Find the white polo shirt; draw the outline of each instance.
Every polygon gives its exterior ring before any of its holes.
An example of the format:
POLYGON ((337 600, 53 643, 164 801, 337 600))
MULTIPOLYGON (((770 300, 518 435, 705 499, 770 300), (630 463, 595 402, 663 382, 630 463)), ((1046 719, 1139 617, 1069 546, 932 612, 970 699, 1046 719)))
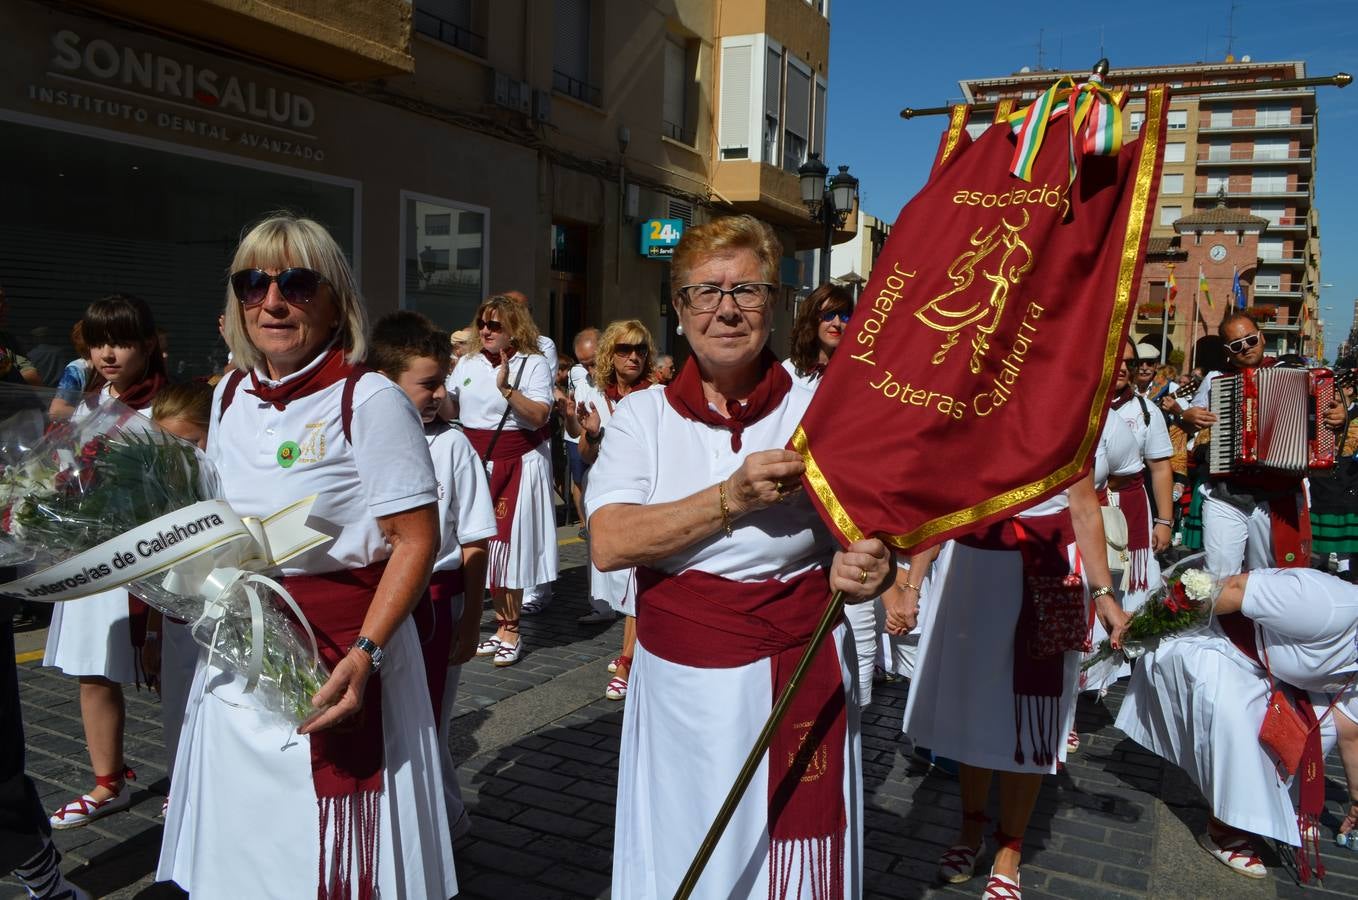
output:
MULTIPOLYGON (((461 357, 447 382, 448 393, 458 404, 460 421, 465 428, 492 429, 497 428, 507 404, 497 385, 498 367, 492 365, 482 352, 461 357)), ((552 387, 554 373, 543 354, 516 354, 510 359, 508 367, 509 384, 513 386, 521 365, 526 365, 518 384, 518 390, 530 399, 551 406, 554 398, 552 387)), ((537 430, 512 411, 505 423, 505 429, 537 430)))
MULTIPOLYGON (((311 494, 317 495, 307 525, 334 537, 333 541, 287 561, 279 570, 283 575, 312 574, 359 568, 389 558, 391 551, 378 526, 377 518, 437 502, 438 486, 419 415, 401 390, 378 372, 364 373, 354 387, 350 444, 343 434, 341 416, 342 381, 291 402, 281 411, 246 391, 252 386, 248 377, 238 383, 232 403, 223 413, 220 401, 229 378, 216 385, 207 453, 220 472, 224 497, 239 515, 267 516, 311 494)), ((283 382, 299 377, 322 361, 323 355, 283 382)))
POLYGON ((462 566, 462 545, 495 536, 497 528, 487 482, 482 464, 473 447, 460 430, 445 422, 437 420, 425 427, 425 434, 438 483, 438 505, 441 534, 441 547, 433 571, 453 571, 462 566))

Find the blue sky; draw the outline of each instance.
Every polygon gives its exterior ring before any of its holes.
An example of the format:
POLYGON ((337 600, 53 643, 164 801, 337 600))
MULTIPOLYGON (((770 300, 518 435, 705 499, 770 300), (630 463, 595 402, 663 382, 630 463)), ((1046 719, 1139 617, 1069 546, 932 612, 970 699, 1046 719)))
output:
MULTIPOLYGON (((1114 67, 1223 60, 1227 51, 1228 13, 1234 4, 1232 49, 1237 58, 1248 53, 1255 61, 1304 60, 1309 76, 1358 71, 1358 2, 1347 0, 1153 0, 1130 4, 1072 4, 1047 0, 972 0, 968 3, 924 3, 917 0, 834 0, 831 5, 829 120, 826 161, 832 172, 845 163, 860 180, 862 208, 892 222, 903 205, 923 186, 945 119, 936 117, 902 120, 900 108, 937 106, 960 99, 959 79, 1007 74, 1037 64, 1040 31, 1044 67, 1086 68, 1099 59, 1100 45, 1114 67)), ((1348 333, 1358 292, 1358 164, 1358 85, 1318 88, 1319 142, 1317 151, 1316 202, 1320 215, 1322 284, 1321 315, 1326 324, 1326 352, 1330 357, 1348 333)))

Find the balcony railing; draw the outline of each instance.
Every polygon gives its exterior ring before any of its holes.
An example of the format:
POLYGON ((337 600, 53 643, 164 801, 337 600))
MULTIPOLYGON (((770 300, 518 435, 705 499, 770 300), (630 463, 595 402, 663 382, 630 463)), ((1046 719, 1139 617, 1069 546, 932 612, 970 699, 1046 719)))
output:
POLYGON ((553 90, 594 106, 601 106, 601 92, 599 88, 557 70, 553 70, 553 90))
POLYGON ((1229 156, 1212 154, 1199 155, 1197 159, 1198 165, 1234 165, 1267 164, 1312 163, 1313 158, 1308 152, 1300 151, 1290 151, 1285 155, 1261 155, 1248 151, 1232 151, 1229 156))
POLYGON ((694 131, 686 129, 680 125, 667 121, 662 121, 662 132, 664 136, 672 139, 686 145, 692 146, 696 144, 696 136, 694 131))
POLYGON ((1199 132, 1205 132, 1222 133, 1230 131, 1245 131, 1262 130, 1271 131, 1305 129, 1312 129, 1315 121, 1313 116, 1303 115, 1296 121, 1258 123, 1257 118, 1255 123, 1233 123, 1214 124, 1210 122, 1200 125, 1199 132))
MULTIPOLYGON (((1226 197, 1310 197, 1310 182, 1299 182, 1294 185, 1284 185, 1280 187, 1252 187, 1247 190, 1226 190, 1226 197)), ((1198 190, 1195 195, 1198 199, 1210 199, 1218 196, 1219 187, 1212 187, 1205 190, 1198 190)))
POLYGON ((1300 300, 1304 296, 1300 290, 1264 287, 1257 284, 1254 287, 1254 292, 1257 298, 1270 300, 1281 299, 1293 299, 1300 300))
POLYGON ((1276 256, 1268 257, 1262 256, 1258 257, 1259 264, 1265 266, 1297 266, 1304 265, 1306 261, 1305 256, 1276 256))
POLYGON ((487 54, 485 37, 425 10, 417 8, 414 11, 414 25, 415 31, 477 56, 483 57, 487 54))

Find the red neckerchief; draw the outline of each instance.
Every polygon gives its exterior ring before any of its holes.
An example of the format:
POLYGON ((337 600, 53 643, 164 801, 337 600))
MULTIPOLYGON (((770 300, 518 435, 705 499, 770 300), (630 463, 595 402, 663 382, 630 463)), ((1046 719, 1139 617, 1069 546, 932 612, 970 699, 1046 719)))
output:
POLYGON ((492 368, 498 368, 501 364, 504 357, 503 353, 499 353, 493 354, 489 351, 483 348, 481 351, 481 355, 489 362, 492 368))
POLYGON ((245 391, 281 410, 292 400, 314 394, 342 380, 352 372, 353 366, 345 360, 345 350, 339 346, 333 346, 326 351, 318 364, 313 364, 305 373, 272 386, 264 384, 253 370, 248 374, 253 386, 245 391))
POLYGON ((150 406, 156 396, 168 383, 168 375, 165 368, 164 358, 158 343, 151 351, 145 374, 139 381, 117 395, 115 399, 134 410, 140 410, 150 406))
MULTIPOLYGON (((611 413, 615 405, 620 402, 627 394, 622 393, 620 383, 615 383, 604 386, 603 392, 605 397, 609 404, 609 409, 611 413)), ((640 379, 629 389, 628 394, 649 388, 654 382, 648 379, 640 379)))
POLYGON ((665 389, 665 397, 670 404, 683 418, 730 430, 732 451, 739 452, 743 430, 766 416, 779 406, 792 386, 792 379, 771 351, 765 347, 758 360, 762 370, 760 381, 744 403, 728 399, 726 418, 712 409, 703 390, 702 376, 695 357, 689 357, 679 375, 665 389))
POLYGON ((1113 410, 1117 410, 1136 396, 1135 392, 1129 382, 1122 390, 1113 395, 1110 405, 1113 410))

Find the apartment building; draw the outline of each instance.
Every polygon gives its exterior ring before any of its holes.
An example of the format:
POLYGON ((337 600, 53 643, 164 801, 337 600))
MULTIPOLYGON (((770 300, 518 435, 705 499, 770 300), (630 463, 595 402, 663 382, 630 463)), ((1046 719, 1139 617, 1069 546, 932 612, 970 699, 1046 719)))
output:
MULTIPOLYGON (((243 228, 271 210, 292 209, 324 221, 350 256, 373 316, 403 307, 424 312, 448 329, 465 326, 482 297, 509 288, 526 292, 543 331, 566 345, 577 328, 622 317, 638 317, 676 351, 667 254, 683 228, 732 212, 751 213, 775 225, 785 249, 775 314, 787 327, 804 277, 795 254, 820 246, 822 232, 800 203, 796 169, 825 142, 829 39, 827 0, 635 0, 333 0, 325 5, 302 0, 181 0, 166 4, 139 0, 11 0, 0 7, 0 192, 7 200, 0 224, 0 279, 10 299, 11 330, 21 336, 38 325, 63 333, 98 296, 120 291, 145 295, 170 337, 172 369, 183 376, 207 372, 225 358, 214 324, 224 300, 226 267, 243 228)), ((846 240, 857 223, 852 216, 839 237, 846 240)))
MULTIPOLYGON (((1234 281, 1239 280, 1247 308, 1259 321, 1271 353, 1317 354, 1320 239, 1315 187, 1318 114, 1314 88, 1269 88, 1267 83, 1306 77, 1304 61, 1255 62, 1244 56, 1240 61, 1112 69, 1109 86, 1138 91, 1153 83, 1171 86, 1163 173, 1133 334, 1158 346, 1164 333, 1167 347, 1191 356, 1193 342, 1214 330, 1233 302, 1234 281), (1241 90, 1197 96, 1172 96, 1177 87, 1238 84, 1241 90), (1170 299, 1172 273, 1177 296, 1170 299), (1168 304, 1168 331, 1162 326, 1168 304)), ((1063 74, 1084 80, 1088 72, 1022 72, 1003 77, 966 80, 960 83, 968 102, 994 101, 1006 97, 1030 101, 1063 74)), ((1125 109, 1129 138, 1138 132, 1144 119, 1144 104, 1132 98, 1125 109)))

